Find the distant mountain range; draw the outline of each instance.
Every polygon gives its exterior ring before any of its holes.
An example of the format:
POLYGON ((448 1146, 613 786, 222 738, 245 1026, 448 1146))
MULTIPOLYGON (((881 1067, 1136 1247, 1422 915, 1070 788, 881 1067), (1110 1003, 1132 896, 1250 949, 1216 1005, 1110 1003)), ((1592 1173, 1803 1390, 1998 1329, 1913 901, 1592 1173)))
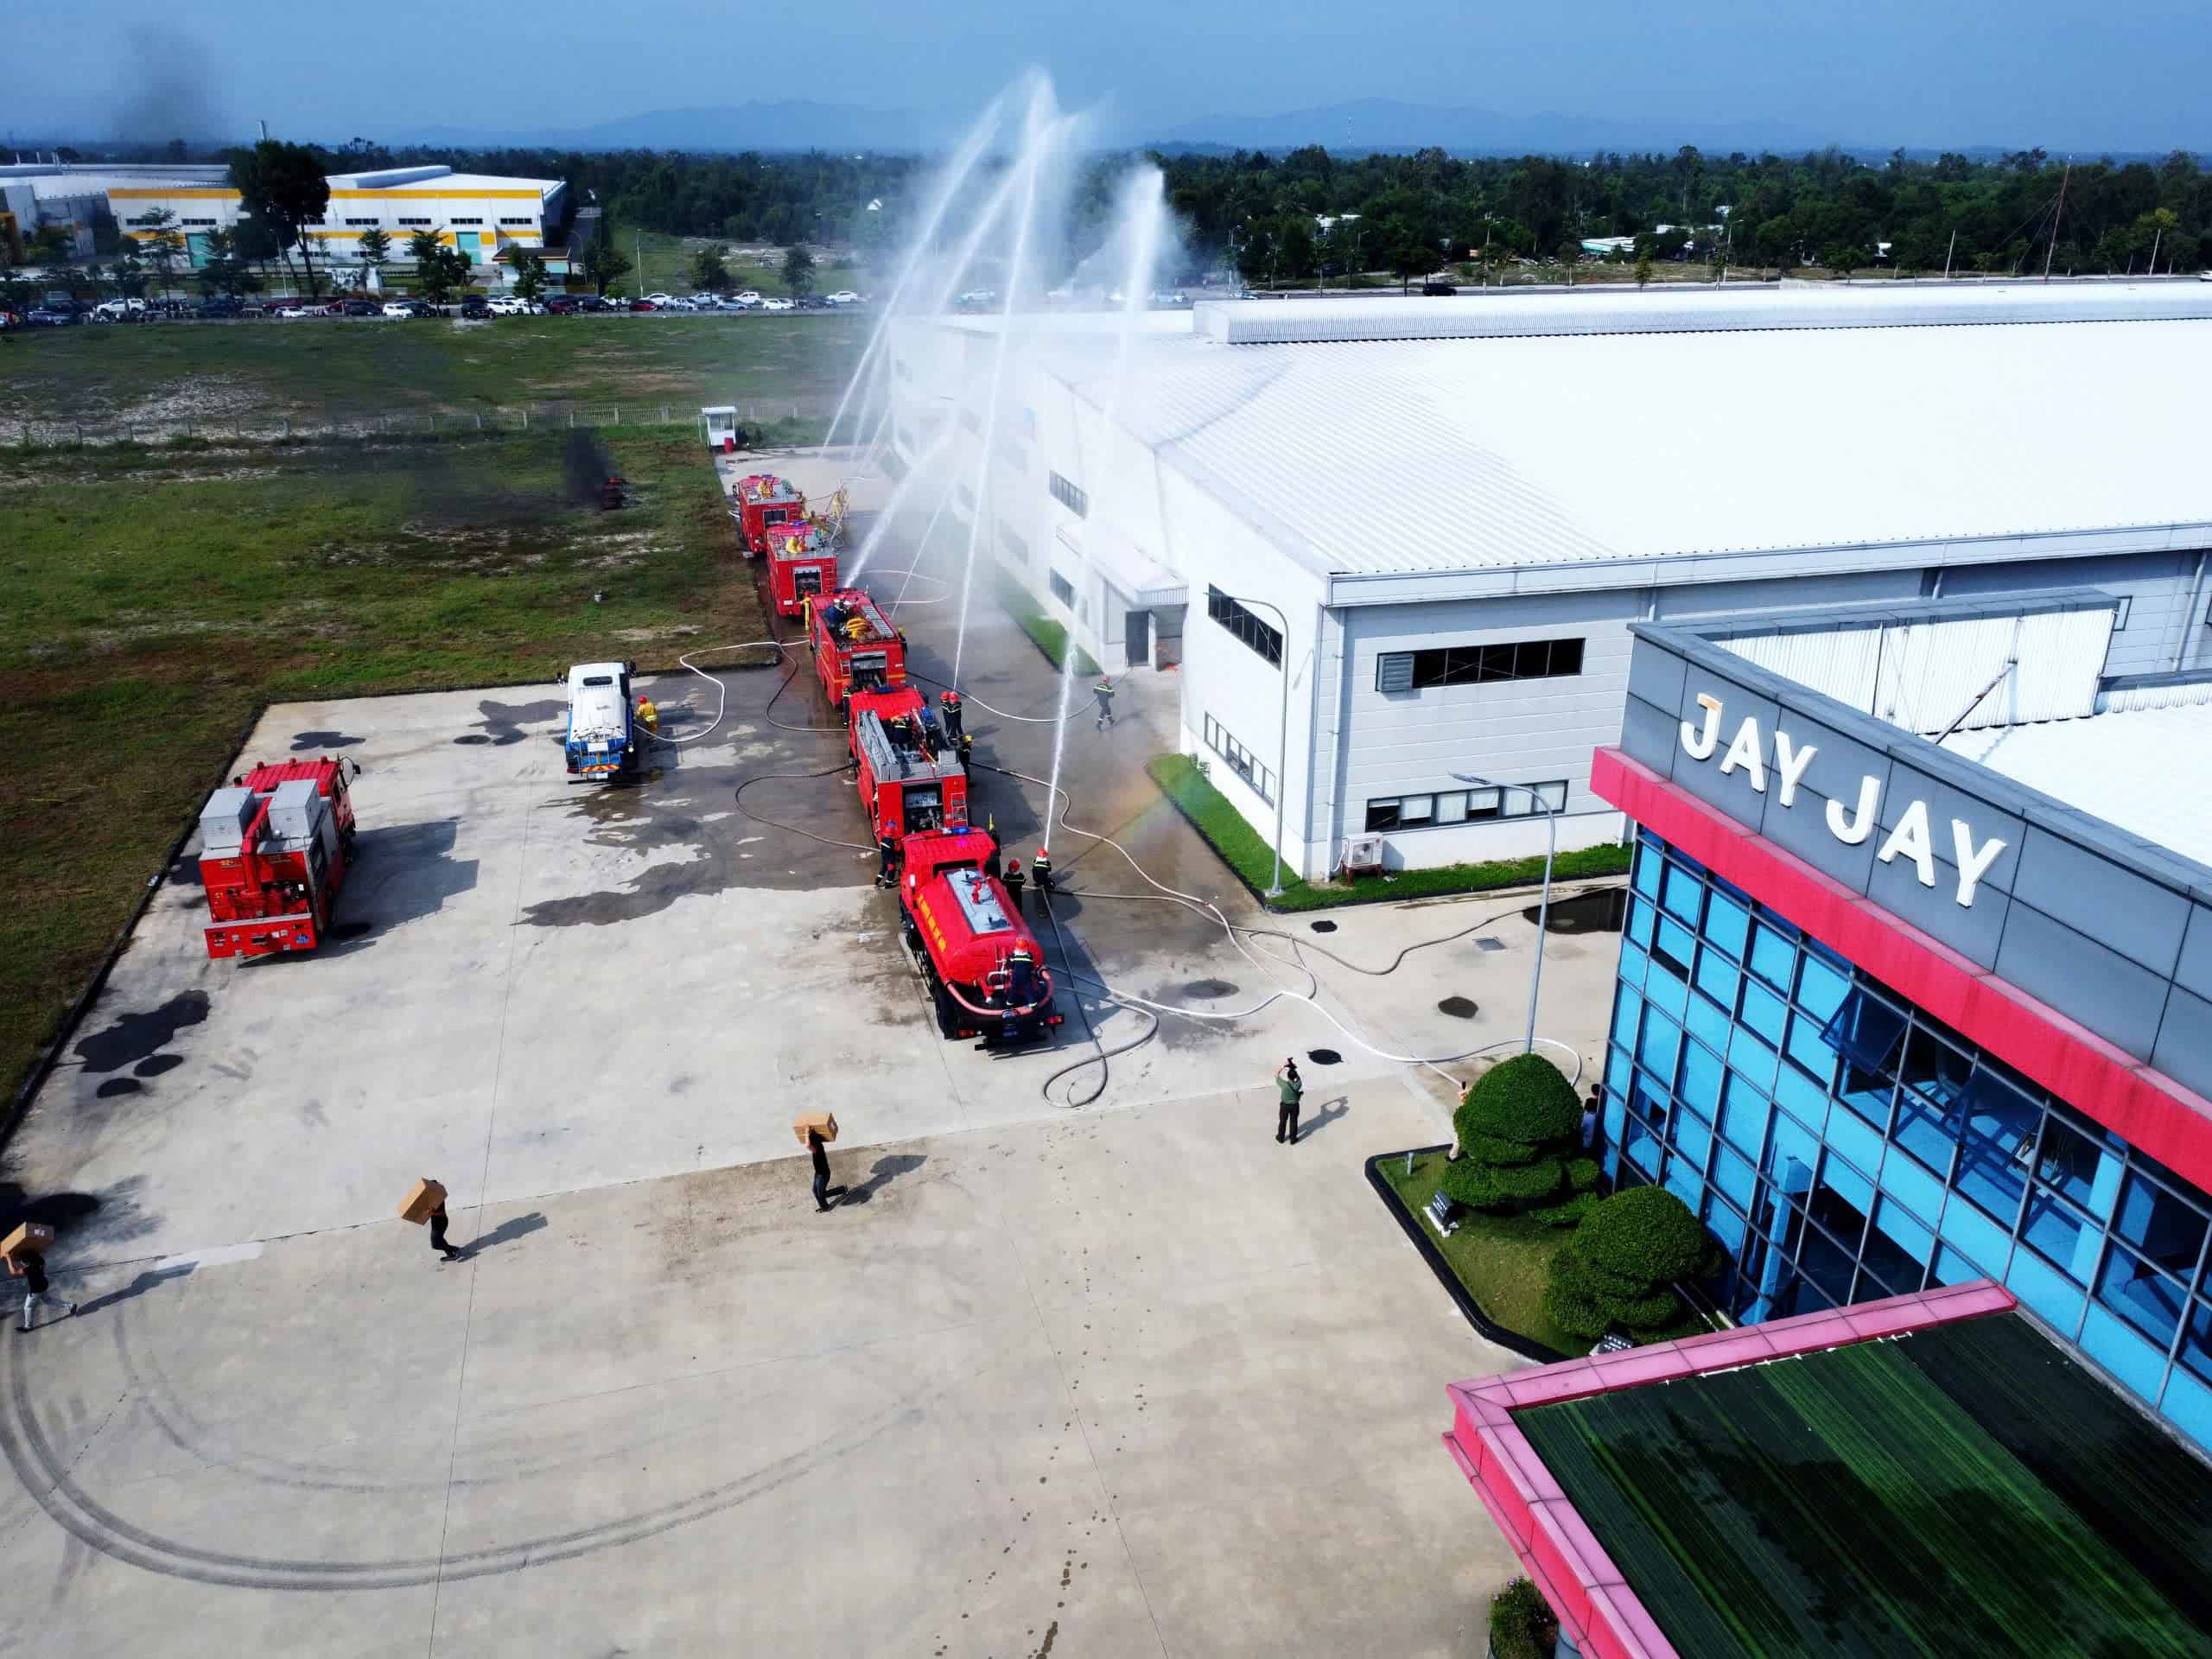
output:
MULTIPOLYGON (((1559 114, 1526 116, 1369 99, 1271 115, 1214 115, 1154 131, 1134 129, 1100 134, 1111 147, 1179 150, 1286 149, 1318 143, 1334 152, 1406 150, 1434 145, 1459 154, 1586 154, 1601 150, 1671 150, 1687 143, 1723 154, 1737 149, 1798 154, 1831 142, 1831 137, 1768 122, 1689 122, 1662 118, 1602 118, 1559 114)), ((975 114, 973 111, 891 110, 798 100, 649 111, 588 127, 490 130, 437 126, 391 133, 387 143, 459 149, 511 147, 613 149, 903 151, 940 149, 956 142, 975 114)))

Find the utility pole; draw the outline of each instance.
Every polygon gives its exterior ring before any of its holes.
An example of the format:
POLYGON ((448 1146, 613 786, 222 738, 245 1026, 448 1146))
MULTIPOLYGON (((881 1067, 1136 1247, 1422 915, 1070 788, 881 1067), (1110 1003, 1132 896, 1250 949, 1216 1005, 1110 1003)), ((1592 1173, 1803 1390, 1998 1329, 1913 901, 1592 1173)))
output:
POLYGON ((1951 233, 1947 249, 1944 277, 1948 282, 1951 274, 1953 257, 1955 247, 1956 232, 1955 228, 1951 233))
POLYGON ((2070 160, 2062 175, 2062 187, 2055 210, 2053 224, 2046 252, 2046 262, 2043 279, 2046 283, 2049 280, 2060 225, 2063 216, 2063 205, 2068 182, 2070 178, 2070 160))
POLYGON ((2146 271, 2146 276, 2155 276, 2156 259, 2163 232, 2162 223, 2154 230, 2154 242, 2146 271))

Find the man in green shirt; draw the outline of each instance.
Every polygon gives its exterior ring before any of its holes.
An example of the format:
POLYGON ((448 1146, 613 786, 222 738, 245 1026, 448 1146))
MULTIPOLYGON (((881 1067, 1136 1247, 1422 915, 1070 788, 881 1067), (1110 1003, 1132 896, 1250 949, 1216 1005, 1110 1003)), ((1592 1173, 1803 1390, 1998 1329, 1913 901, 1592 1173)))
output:
POLYGON ((1298 1124, 1303 1087, 1294 1058, 1290 1058, 1274 1075, 1279 1092, 1278 1127, 1275 1138, 1277 1141, 1296 1144, 1298 1138, 1298 1124))

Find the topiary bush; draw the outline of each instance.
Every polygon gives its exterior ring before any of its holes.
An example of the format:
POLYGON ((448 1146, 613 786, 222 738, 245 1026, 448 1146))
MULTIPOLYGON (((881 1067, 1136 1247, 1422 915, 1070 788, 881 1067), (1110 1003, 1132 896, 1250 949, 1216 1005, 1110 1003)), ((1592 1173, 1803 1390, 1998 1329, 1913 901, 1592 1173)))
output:
MULTIPOLYGON (((1560 1197, 1569 1180, 1567 1157, 1575 1147, 1580 1108, 1572 1086, 1552 1063, 1534 1053, 1512 1057, 1492 1068, 1470 1088, 1454 1116, 1459 1154, 1446 1164, 1440 1185, 1449 1198, 1466 1207, 1491 1212, 1541 1207, 1560 1197)), ((1596 1168, 1591 1164, 1588 1185, 1595 1186, 1596 1168)))
POLYGON ((1638 1186, 1590 1205, 1565 1247, 1554 1255, 1544 1299, 1545 1311, 1564 1331, 1594 1340, 1617 1327, 1635 1337, 1648 1337, 1681 1317, 1681 1303, 1671 1287, 1677 1281, 1702 1275, 1713 1267, 1717 1248, 1691 1211, 1670 1192, 1658 1186, 1638 1186))
POLYGON ((1516 1578, 1491 1600, 1489 1625, 1490 1650, 1495 1659, 1549 1659, 1558 1638, 1558 1620, 1538 1588, 1527 1578, 1516 1578))

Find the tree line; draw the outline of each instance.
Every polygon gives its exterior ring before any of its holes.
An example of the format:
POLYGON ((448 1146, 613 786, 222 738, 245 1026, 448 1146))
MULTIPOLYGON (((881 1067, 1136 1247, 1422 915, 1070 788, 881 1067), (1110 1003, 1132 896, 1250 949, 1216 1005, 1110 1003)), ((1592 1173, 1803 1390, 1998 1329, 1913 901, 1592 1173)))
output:
MULTIPOLYGON (((1281 154, 1154 155, 1183 233, 1183 282, 1225 268, 1255 283, 1308 283, 1382 270, 1409 279, 1446 267, 1472 276, 1521 261, 1580 261, 1585 239, 1627 238, 1623 259, 1786 270, 1798 266, 1989 274, 2187 272, 2212 264, 2212 175, 2179 149, 2160 161, 2101 159, 2065 163, 2037 149, 1983 160, 1956 154, 1868 162, 1833 149, 1802 156, 1606 153, 1589 157, 1455 157, 1441 150, 1339 156, 1311 145, 1281 154)), ((609 224, 734 242, 853 246, 861 256, 906 244, 918 215, 930 163, 918 156, 496 149, 462 153, 390 148, 359 138, 331 149, 266 142, 219 155, 253 204, 206 283, 238 292, 271 261, 298 262, 308 289, 317 281, 306 226, 321 219, 324 175, 438 160, 477 171, 565 179, 569 211, 595 205, 609 224)), ((1111 210, 1112 184, 1133 157, 1097 156, 1077 188, 1065 264, 1094 245, 1111 210)), ((609 248, 588 273, 601 289, 628 263, 609 248)))

